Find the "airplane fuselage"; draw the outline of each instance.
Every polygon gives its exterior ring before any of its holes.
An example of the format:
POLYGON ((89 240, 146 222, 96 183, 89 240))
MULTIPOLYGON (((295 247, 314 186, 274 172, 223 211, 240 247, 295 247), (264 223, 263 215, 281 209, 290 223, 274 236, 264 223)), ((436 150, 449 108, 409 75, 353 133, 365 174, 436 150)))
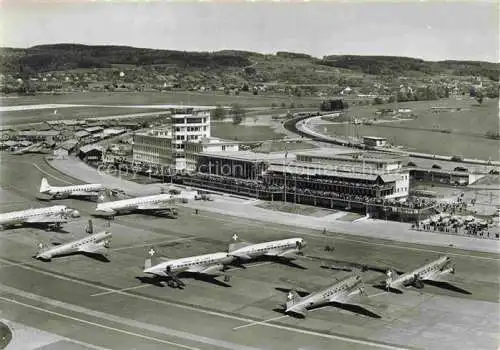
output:
POLYGON ((437 273, 441 273, 446 272, 446 268, 451 261, 451 259, 445 256, 440 258, 425 265, 412 271, 405 273, 389 282, 389 286, 408 285, 415 281, 416 278, 420 280, 425 280, 437 273))
POLYGON ((294 312, 295 309, 308 309, 323 305, 337 300, 341 302, 349 295, 352 293, 355 288, 361 285, 362 281, 359 276, 351 276, 333 285, 318 292, 313 293, 303 298, 292 305, 287 306, 286 312, 294 312))
POLYGON ((156 205, 165 202, 171 201, 176 198, 169 194, 160 194, 158 195, 148 196, 126 199, 115 201, 103 203, 99 203, 96 207, 96 212, 116 212, 134 210, 147 205, 156 205))
POLYGON ((148 268, 144 269, 144 273, 154 274, 160 276, 168 276, 173 273, 177 273, 192 270, 198 270, 198 272, 203 273, 209 272, 211 273, 220 270, 220 267, 231 262, 233 258, 222 252, 184 258, 171 260, 166 261, 148 268))
POLYGON ((65 216, 70 215, 75 216, 76 212, 63 205, 50 206, 52 207, 31 209, 19 211, 4 213, 0 214, 0 225, 4 226, 13 225, 19 224, 32 221, 34 223, 66 222, 65 216), (46 218, 46 220, 40 221, 36 218, 46 218))
POLYGON ((108 241, 111 237, 111 232, 103 231, 74 241, 57 246, 52 248, 46 249, 38 253, 35 257, 39 259, 43 259, 50 260, 52 257, 80 252, 80 248, 85 245, 89 245, 89 244, 102 246, 103 248, 107 246, 108 241))
POLYGON ((278 256, 287 256, 294 253, 296 253, 306 244, 302 238, 290 238, 292 239, 287 239, 268 242, 254 244, 246 246, 230 251, 229 255, 237 257, 243 260, 245 260, 262 256, 267 255, 271 253, 278 256))
POLYGON ((48 189, 44 191, 40 192, 52 195, 64 195, 68 196, 77 195, 82 195, 85 193, 93 194, 104 190, 103 185, 99 184, 87 184, 83 185, 76 185, 72 186, 56 187, 52 186, 48 189))

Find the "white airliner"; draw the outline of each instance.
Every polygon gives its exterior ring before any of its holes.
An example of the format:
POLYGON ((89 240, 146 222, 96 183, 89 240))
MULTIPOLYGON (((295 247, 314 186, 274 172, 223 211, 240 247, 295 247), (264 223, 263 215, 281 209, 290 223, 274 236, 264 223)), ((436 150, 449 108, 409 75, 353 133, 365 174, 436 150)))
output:
MULTIPOLYGON (((214 253, 177 259, 168 259, 156 265, 151 266, 151 258, 145 260, 144 273, 150 274, 161 277, 167 277, 168 279, 167 284, 172 287, 178 287, 186 285, 176 276, 183 272, 191 273, 203 275, 213 278, 222 274, 225 268, 234 258, 223 252, 214 253)), ((152 248, 149 252, 151 257, 156 253, 152 248)), ((229 276, 226 275, 224 281, 229 282, 229 276)))
MULTIPOLYGON (((288 239, 279 240, 255 244, 247 242, 242 242, 232 243, 229 245, 228 254, 236 258, 241 262, 247 261, 259 257, 275 257, 287 260, 293 260, 306 245, 305 239, 300 238, 292 238, 288 239)), ((231 238, 236 242, 239 238, 237 234, 236 234, 231 238)))
POLYGON ((444 256, 412 271, 399 275, 394 270, 390 269, 387 272, 387 278, 385 282, 385 286, 389 291, 392 290, 400 291, 401 287, 408 287, 413 286, 417 288, 423 288, 425 281, 446 282, 449 276, 455 273, 455 268, 450 257, 444 256))
POLYGON ((55 224, 59 228, 62 223, 66 223, 69 217, 75 218, 80 216, 79 212, 76 210, 63 205, 58 205, 49 207, 24 210, 5 213, 0 214, 0 228, 3 229, 20 224, 49 225, 55 224))
POLYGON ((66 255, 78 253, 93 255, 101 255, 105 257, 107 256, 112 234, 106 231, 102 231, 74 241, 50 248, 44 247, 43 244, 39 245, 39 250, 35 256, 38 259, 49 261, 56 256, 66 255))
POLYGON ((39 192, 42 194, 48 195, 50 199, 56 199, 72 197, 98 197, 100 192, 105 190, 104 186, 100 184, 89 184, 66 186, 50 186, 46 178, 42 178, 39 192))
POLYGON ((372 317, 380 318, 381 317, 369 311, 358 305, 347 303, 354 297, 365 293, 360 276, 354 275, 346 278, 326 288, 314 293, 302 292, 298 292, 292 289, 287 296, 287 301, 284 307, 284 312, 293 315, 302 317, 306 317, 309 310, 331 305, 351 311, 368 315, 372 317))
MULTIPOLYGON (((136 210, 143 211, 159 211, 172 209, 175 200, 181 198, 180 196, 168 194, 159 194, 157 195, 147 196, 100 203, 96 205, 95 215, 109 216, 136 210)), ((106 198, 102 195, 99 199, 103 200, 106 198)))

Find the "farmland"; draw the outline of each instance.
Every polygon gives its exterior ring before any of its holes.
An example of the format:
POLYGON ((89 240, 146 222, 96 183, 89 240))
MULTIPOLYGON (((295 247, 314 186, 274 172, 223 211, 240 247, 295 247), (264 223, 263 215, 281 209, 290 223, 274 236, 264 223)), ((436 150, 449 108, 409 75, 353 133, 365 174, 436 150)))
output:
MULTIPOLYGON (((373 106, 358 108, 354 107, 346 114, 347 118, 373 118, 377 108, 410 108, 415 116, 409 120, 393 121, 389 123, 383 123, 368 125, 349 125, 348 131, 351 136, 376 136, 385 137, 394 145, 402 145, 410 150, 422 152, 449 155, 460 155, 473 158, 499 160, 498 140, 489 139, 484 135, 488 132, 497 132, 499 128, 498 107, 498 99, 484 101, 482 106, 465 98, 461 100, 452 99, 436 101, 414 102, 380 106, 373 106), (445 107, 461 108, 461 111, 445 111, 433 112, 431 107, 445 107)), ((342 124, 330 124, 316 124, 317 131, 323 132, 326 126, 327 133, 342 136, 346 135, 346 126, 342 124)))

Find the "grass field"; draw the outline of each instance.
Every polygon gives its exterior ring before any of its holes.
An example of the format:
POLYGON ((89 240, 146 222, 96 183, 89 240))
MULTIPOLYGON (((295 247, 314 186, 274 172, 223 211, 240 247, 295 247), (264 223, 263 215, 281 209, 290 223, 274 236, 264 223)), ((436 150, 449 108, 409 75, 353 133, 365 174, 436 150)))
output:
POLYGON ((277 133, 269 126, 252 126, 234 125, 230 123, 214 123, 212 125, 211 132, 212 136, 221 138, 225 139, 243 141, 259 141, 275 139, 281 139, 286 135, 277 133))
MULTIPOLYGON (((448 100, 415 102, 400 104, 395 107, 400 108, 410 108, 418 117, 413 120, 393 122, 385 124, 349 126, 349 134, 358 136, 378 136, 388 138, 389 142, 395 145, 402 145, 410 150, 422 152, 446 155, 459 155, 472 158, 499 160, 498 140, 489 139, 484 136, 487 131, 498 132, 499 128, 498 99, 485 101, 480 107, 468 99, 459 100, 449 99, 448 100), (430 109, 434 106, 462 107, 462 111, 456 112, 434 112, 430 109)), ((359 118, 366 117, 375 117, 374 113, 379 107, 388 108, 394 105, 386 105, 355 108, 350 109, 346 115, 359 118)), ((325 126, 328 134, 346 136, 346 125, 332 125, 322 124, 317 127, 317 131, 324 132, 325 126)))
POLYGON ((18 124, 33 123, 54 120, 77 119, 83 119, 99 117, 125 115, 130 114, 143 113, 158 112, 165 111, 164 109, 146 108, 131 108, 109 107, 69 107, 65 108, 57 108, 57 114, 54 114, 54 109, 36 109, 30 110, 8 111, 0 112, 0 120, 1 124, 14 125, 18 124))
POLYGON ((201 105, 209 105, 213 106, 218 104, 225 105, 236 103, 246 107, 270 107, 274 104, 279 108, 283 102, 288 107, 292 101, 297 107, 302 104, 305 107, 318 107, 322 99, 313 97, 293 98, 287 96, 265 95, 267 94, 255 95, 249 93, 243 92, 238 96, 221 93, 206 92, 204 93, 198 92, 172 91, 170 92, 87 92, 71 93, 56 95, 42 94, 31 96, 0 98, 0 104, 5 106, 58 103, 65 104, 90 104, 133 105, 168 104, 201 105))

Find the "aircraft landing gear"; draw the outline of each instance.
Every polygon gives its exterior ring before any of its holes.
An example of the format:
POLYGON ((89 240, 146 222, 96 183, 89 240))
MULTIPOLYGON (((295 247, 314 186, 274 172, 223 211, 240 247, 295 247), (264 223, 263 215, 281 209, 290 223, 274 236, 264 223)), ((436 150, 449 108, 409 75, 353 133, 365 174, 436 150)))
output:
POLYGON ((231 278, 232 277, 228 275, 224 275, 224 282, 230 282, 231 278))

